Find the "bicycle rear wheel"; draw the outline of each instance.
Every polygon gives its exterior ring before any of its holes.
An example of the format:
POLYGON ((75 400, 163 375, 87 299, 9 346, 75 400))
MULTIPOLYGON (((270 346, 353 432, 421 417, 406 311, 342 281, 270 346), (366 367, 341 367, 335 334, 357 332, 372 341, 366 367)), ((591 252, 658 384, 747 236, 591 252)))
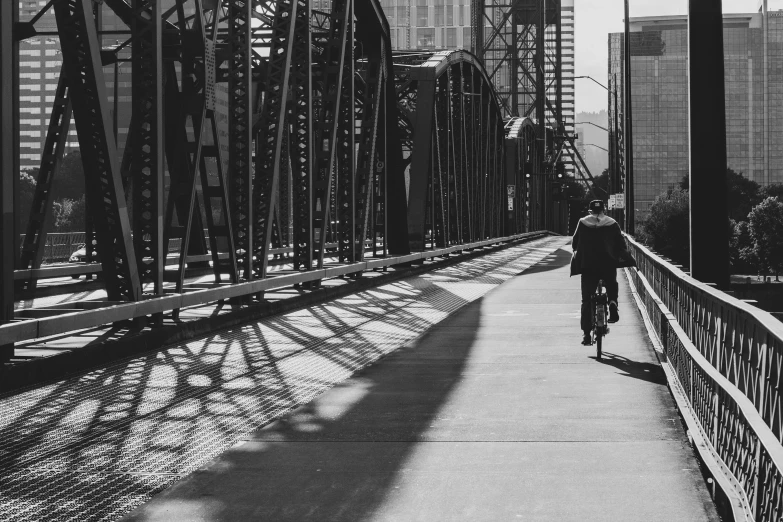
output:
POLYGON ((602 341, 603 335, 601 334, 597 334, 596 337, 596 358, 599 360, 603 359, 602 358, 602 341))

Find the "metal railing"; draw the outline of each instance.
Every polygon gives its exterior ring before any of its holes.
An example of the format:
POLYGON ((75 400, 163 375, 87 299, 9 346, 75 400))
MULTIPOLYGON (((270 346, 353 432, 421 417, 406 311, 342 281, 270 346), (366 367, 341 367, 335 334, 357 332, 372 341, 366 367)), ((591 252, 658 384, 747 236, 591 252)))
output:
POLYGON ((629 272, 649 318, 662 344, 666 361, 690 407, 690 414, 698 423, 701 437, 721 463, 719 467, 730 474, 729 481, 740 489, 745 512, 757 522, 783 520, 783 324, 768 313, 694 279, 629 237, 627 241, 638 268, 629 272))
MULTIPOLYGON (((85 245, 86 232, 47 233, 45 241, 42 261, 42 265, 68 262, 71 255, 85 245)), ((174 238, 169 241, 168 249, 169 253, 175 252, 179 252, 180 246, 180 238, 174 238)), ((21 234, 19 245, 24 243, 25 234, 21 234)), ((208 237, 206 229, 204 237, 208 237)))

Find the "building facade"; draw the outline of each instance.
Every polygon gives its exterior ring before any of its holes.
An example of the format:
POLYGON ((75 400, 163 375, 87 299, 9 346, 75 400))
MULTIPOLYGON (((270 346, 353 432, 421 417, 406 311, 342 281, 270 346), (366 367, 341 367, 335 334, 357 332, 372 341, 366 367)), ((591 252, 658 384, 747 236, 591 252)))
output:
MULTIPOLYGON (((634 196, 637 216, 644 219, 656 197, 688 176, 689 162, 688 137, 688 116, 687 16, 665 16, 630 19, 631 57, 631 89, 633 128, 634 196)), ((761 13, 724 15, 724 46, 727 153, 728 167, 761 185, 783 182, 783 71, 778 65, 783 59, 783 11, 773 11, 765 16, 761 13), (767 31, 766 57, 764 31, 766 17, 767 31)), ((609 122, 612 136, 623 136, 624 76, 624 38, 622 33, 609 34, 609 84, 612 89, 616 84, 619 101, 616 127, 613 98, 609 96, 609 122)))
POLYGON ((471 11, 470 0, 381 0, 381 4, 390 26, 392 47, 396 50, 437 50, 462 48, 471 49, 471 11))
MULTIPOLYGON (((56 22, 53 9, 49 9, 34 25, 38 35, 19 42, 20 136, 20 171, 30 171, 39 167, 62 67, 62 59, 59 40, 56 36, 56 22)), ((106 91, 112 114, 112 120, 116 122, 115 132, 118 139, 118 151, 121 158, 127 136, 131 110, 131 63, 120 61, 117 66, 111 65, 104 68, 106 91), (115 103, 115 81, 117 81, 117 99, 115 103)), ((31 19, 47 6, 47 0, 21 0, 20 5, 20 21, 24 22, 31 19)), ((102 29, 108 31, 127 31, 126 27, 107 6, 103 4, 101 14, 102 29)), ((72 119, 66 147, 66 153, 79 147, 75 126, 72 119)), ((103 36, 103 49, 110 48, 117 43, 117 38, 126 39, 127 35, 103 36)))

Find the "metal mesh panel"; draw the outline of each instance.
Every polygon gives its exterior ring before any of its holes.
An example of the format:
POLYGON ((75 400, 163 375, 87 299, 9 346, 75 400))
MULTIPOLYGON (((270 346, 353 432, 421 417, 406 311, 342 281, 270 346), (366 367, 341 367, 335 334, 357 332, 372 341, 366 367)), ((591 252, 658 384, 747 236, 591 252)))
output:
POLYGON ((310 400, 396 349, 410 343, 447 316, 547 256, 566 242, 563 238, 545 238, 319 305, 222 331, 151 354, 128 359, 53 384, 0 397, 0 520, 113 520, 212 459, 254 430, 310 400))

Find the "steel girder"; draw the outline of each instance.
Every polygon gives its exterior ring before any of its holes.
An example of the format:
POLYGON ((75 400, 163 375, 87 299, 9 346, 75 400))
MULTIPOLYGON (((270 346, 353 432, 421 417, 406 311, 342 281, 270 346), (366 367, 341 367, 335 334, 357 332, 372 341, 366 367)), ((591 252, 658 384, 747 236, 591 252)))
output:
MULTIPOLYGON (((54 186, 63 156, 71 121, 72 108, 70 99, 68 95, 69 85, 66 74, 61 71, 54 100, 37 179, 36 189, 22 247, 18 269, 36 269, 40 267, 43 255, 46 236, 52 224, 53 213, 49 211, 53 204, 54 186)), ((17 287, 21 292, 29 293, 35 289, 37 281, 34 277, 22 281, 17 287)))
MULTIPOLYGON (((505 234, 503 152, 504 137, 497 99, 486 74, 469 52, 446 57, 424 93, 425 81, 419 81, 421 56, 402 58, 408 72, 402 74, 392 55, 388 24, 378 1, 335 0, 328 11, 312 11, 309 0, 123 0, 105 0, 127 27, 129 38, 123 45, 133 67, 133 114, 121 167, 116 166, 116 143, 106 103, 102 66, 115 59, 97 46, 101 35, 90 0, 62 0, 54 3, 65 55, 63 75, 52 115, 36 208, 47 209, 67 133, 69 100, 80 139, 87 177, 88 229, 93 223, 110 301, 141 298, 142 285, 159 296, 166 282, 175 280, 177 292, 187 292, 186 269, 203 260, 192 256, 209 252, 217 284, 226 273, 230 283, 237 282, 240 268, 245 279, 266 277, 270 248, 291 240, 294 268, 305 272, 323 267, 333 248, 342 262, 359 262, 366 256, 404 255, 410 252, 408 219, 420 233, 413 246, 459 244, 505 234), (180 239, 178 266, 176 271, 163 270, 172 239, 180 239), (405 169, 413 161, 410 204, 406 195, 405 169), (128 220, 124 190, 132 194, 133 230, 128 220), (429 114, 429 130, 421 131, 417 120, 429 114)), ((35 248, 25 250, 25 267, 36 267, 45 235, 47 212, 35 224, 35 248)), ((13 118, 3 111, 3 139, 13 143, 13 118)), ((13 241, 14 225, 5 225, 2 240, 13 241)), ((12 308, 13 295, 6 291, 4 304, 12 308)))
POLYGON ((488 76, 481 63, 475 56, 465 51, 445 51, 433 54, 426 62, 411 68, 410 77, 416 84, 416 110, 410 176, 410 190, 408 206, 408 223, 411 248, 415 250, 468 242, 502 234, 504 227, 503 197, 505 189, 503 127, 502 113, 488 76))
POLYGON ((164 187, 163 154, 163 77, 161 0, 132 0, 133 19, 131 24, 132 44, 132 90, 133 126, 131 172, 133 179, 134 241, 141 284, 150 281, 153 285, 153 293, 159 295, 163 293, 163 275, 167 253, 163 248, 164 187))
MULTIPOLYGON (((14 25, 17 20, 19 4, 15 2, 1 2, 0 7, 0 76, 3 80, 0 84, 0 308, 0 324, 12 321, 14 312, 14 282, 13 277, 15 262, 16 242, 14 208, 15 180, 18 175, 18 126, 19 122, 18 105, 15 101, 18 94, 18 73, 17 46, 14 40, 14 25)), ((0 340, 0 361, 5 360, 13 354, 13 345, 0 340)))
POLYGON ((231 222, 233 226, 237 262, 246 279, 252 279, 253 265, 250 243, 253 232, 252 182, 253 176, 253 77, 253 30, 252 23, 254 6, 252 0, 228 0, 228 40, 229 52, 228 69, 229 153, 229 173, 231 193, 231 222))
POLYGON ((64 67, 71 83, 70 90, 85 171, 87 200, 91 209, 97 234, 98 249, 106 281, 106 288, 109 299, 115 301, 126 299, 134 301, 139 299, 141 290, 132 240, 124 193, 116 160, 116 144, 111 130, 105 85, 102 79, 99 42, 90 0, 65 0, 54 3, 55 13, 61 42, 64 67))

